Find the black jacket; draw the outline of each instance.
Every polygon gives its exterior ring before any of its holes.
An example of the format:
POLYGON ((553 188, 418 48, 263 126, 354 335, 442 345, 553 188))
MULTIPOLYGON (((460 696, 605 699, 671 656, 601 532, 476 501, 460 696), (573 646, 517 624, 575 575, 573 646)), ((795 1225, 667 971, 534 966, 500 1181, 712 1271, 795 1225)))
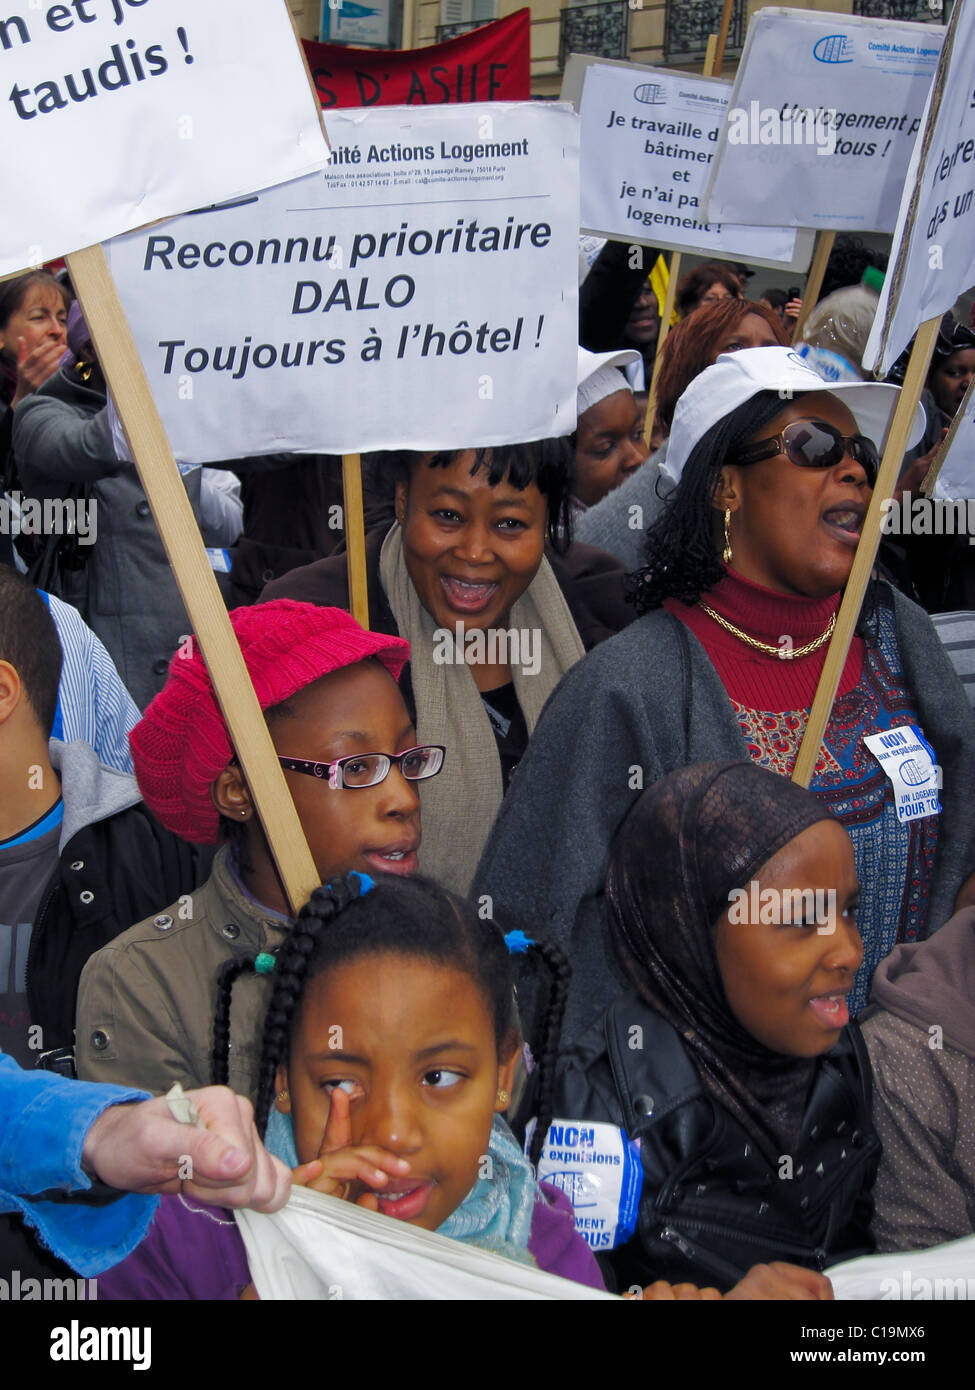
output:
POLYGON ((819 1061, 808 1099, 796 1155, 766 1154, 733 1116, 709 1097, 676 1030, 633 993, 618 999, 560 1060, 553 1114, 560 1119, 600 1121, 618 1125, 640 1143, 643 1180, 636 1231, 627 1243, 599 1260, 619 1290, 663 1279, 714 1285, 725 1292, 755 1264, 777 1260, 818 1269, 872 1250, 869 1226, 880 1145, 871 1122, 871 1072, 864 1044, 855 1025, 848 1026, 836 1047, 819 1061))
POLYGON ((44 1050, 73 1047, 76 999, 81 972, 89 956, 127 928, 192 892, 208 875, 212 851, 187 844, 160 825, 142 802, 79 829, 60 851, 58 867, 45 889, 35 920, 28 953, 27 992, 31 1023, 42 1026, 44 1050))

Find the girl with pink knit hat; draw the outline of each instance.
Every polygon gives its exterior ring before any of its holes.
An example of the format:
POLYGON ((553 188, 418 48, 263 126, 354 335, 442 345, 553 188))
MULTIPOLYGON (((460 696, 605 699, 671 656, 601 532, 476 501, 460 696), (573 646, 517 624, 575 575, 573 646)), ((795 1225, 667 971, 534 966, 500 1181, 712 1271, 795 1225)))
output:
MULTIPOLYGON (((232 957, 277 950, 292 926, 286 898, 202 658, 192 642, 176 653, 165 685, 130 736, 136 776, 146 803, 163 825, 193 843, 220 844, 204 886, 120 935, 88 961, 79 992, 75 1055, 81 1078, 130 1083, 158 1093, 178 1081, 185 1086, 209 1083, 212 1021, 219 968, 232 957)), ((419 747, 397 681, 410 652, 407 641, 366 631, 344 610, 281 600, 234 611, 230 617, 321 880, 346 872, 412 874, 420 839, 420 809, 416 783, 439 772, 445 755, 442 746, 419 747)), ((240 990, 232 1022, 230 1084, 241 1094, 254 1096, 267 987, 259 975, 240 990)))

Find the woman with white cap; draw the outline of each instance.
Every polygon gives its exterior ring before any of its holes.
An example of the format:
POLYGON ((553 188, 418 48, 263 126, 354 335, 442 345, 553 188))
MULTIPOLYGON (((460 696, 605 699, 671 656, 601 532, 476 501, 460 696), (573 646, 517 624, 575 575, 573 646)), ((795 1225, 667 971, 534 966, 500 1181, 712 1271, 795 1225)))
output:
POLYGON ((639 355, 634 349, 597 354, 580 347, 578 351, 577 428, 573 437, 575 450, 571 504, 573 515, 583 512, 620 485, 646 461, 647 451, 643 438, 642 422, 632 388, 620 369, 638 359, 639 355))
MULTIPOLYGON (((694 762, 745 757, 788 778, 792 772, 875 480, 878 452, 896 402, 896 387, 846 382, 830 389, 787 348, 758 348, 725 355, 693 380, 676 406, 665 468, 676 487, 648 539, 648 563, 632 579, 634 600, 643 617, 572 670, 546 709, 475 877, 475 892, 492 894, 495 915, 554 933, 574 966, 565 1030, 570 1040, 622 987, 608 959, 602 889, 612 834, 638 793, 665 773, 694 762)), ((975 810, 969 793, 975 771, 975 732, 962 688, 925 613, 878 581, 849 651, 811 786, 853 838, 861 890, 860 921, 865 953, 850 1002, 853 1013, 865 1002, 872 970, 899 940, 921 940, 950 916, 960 886, 975 864, 975 810), (935 755, 917 764, 934 785, 942 768, 941 813, 903 817, 904 801, 865 739, 894 730, 918 730, 935 755)), ((915 443, 924 426, 919 410, 908 445, 915 443)))

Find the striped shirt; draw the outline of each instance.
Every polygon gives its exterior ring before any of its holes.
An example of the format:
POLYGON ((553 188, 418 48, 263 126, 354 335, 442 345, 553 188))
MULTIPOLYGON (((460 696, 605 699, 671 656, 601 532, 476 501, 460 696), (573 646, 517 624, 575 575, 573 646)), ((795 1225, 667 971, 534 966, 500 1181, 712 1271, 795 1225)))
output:
POLYGON ((57 708, 52 736, 68 743, 82 739, 94 749, 102 763, 114 769, 133 774, 128 735, 141 718, 141 713, 125 687, 107 650, 74 608, 52 595, 39 591, 47 603, 58 632, 63 656, 57 708))

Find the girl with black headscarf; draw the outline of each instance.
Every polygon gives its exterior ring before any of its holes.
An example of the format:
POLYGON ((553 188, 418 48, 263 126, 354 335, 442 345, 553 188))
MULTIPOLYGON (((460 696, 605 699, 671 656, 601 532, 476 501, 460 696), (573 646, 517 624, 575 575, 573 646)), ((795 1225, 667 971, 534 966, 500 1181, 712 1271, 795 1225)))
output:
POLYGON ((555 1108, 559 1120, 608 1121, 639 1142, 643 1182, 635 1234, 607 1258, 621 1287, 655 1278, 706 1280, 728 1289, 754 1263, 781 1260, 816 1268, 868 1250, 871 1189, 879 1146, 870 1124, 870 1064, 844 1001, 863 953, 853 916, 857 887, 850 836, 811 793, 752 764, 697 764, 663 777, 636 802, 614 840, 606 888, 612 940, 631 987, 563 1058, 555 1108))

